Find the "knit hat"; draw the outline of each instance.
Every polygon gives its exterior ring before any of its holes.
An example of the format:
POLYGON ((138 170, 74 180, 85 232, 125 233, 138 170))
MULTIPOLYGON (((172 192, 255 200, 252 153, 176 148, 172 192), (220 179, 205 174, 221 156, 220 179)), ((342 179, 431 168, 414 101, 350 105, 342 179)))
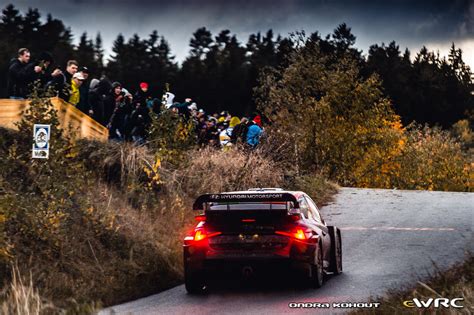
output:
POLYGON ((235 116, 233 117, 232 117, 230 121, 229 126, 233 128, 234 127, 240 123, 240 119, 236 116, 235 116))
POLYGON ((143 89, 148 89, 148 85, 149 87, 148 83, 144 82, 141 82, 140 84, 140 88, 143 89))
POLYGON ((122 86, 121 83, 120 83, 116 81, 117 82, 113 82, 112 85, 112 89, 115 89, 117 87, 121 87, 122 86))
POLYGON ((262 125, 261 120, 261 116, 259 115, 258 115, 254 117, 253 122, 259 126, 260 128, 262 125))

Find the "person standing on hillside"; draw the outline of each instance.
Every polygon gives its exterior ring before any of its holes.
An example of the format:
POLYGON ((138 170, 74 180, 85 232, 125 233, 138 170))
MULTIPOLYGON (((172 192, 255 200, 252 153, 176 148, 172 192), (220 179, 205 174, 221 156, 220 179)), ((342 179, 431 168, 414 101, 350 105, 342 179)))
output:
POLYGON ((80 100, 80 88, 83 83, 85 79, 81 72, 79 72, 74 74, 72 78, 68 102, 73 105, 76 106, 79 104, 80 100))
POLYGON ((130 125, 131 135, 132 139, 135 143, 140 145, 144 143, 146 138, 148 128, 151 122, 150 110, 146 104, 147 103, 139 102, 135 106, 135 108, 132 112, 129 119, 128 124, 130 125))
POLYGON ((138 104, 148 106, 148 105, 151 100, 151 95, 149 91, 149 87, 148 83, 144 82, 139 83, 139 87, 138 91, 134 94, 133 101, 135 106, 138 104))
POLYGON ((75 60, 69 60, 66 67, 66 71, 62 72, 60 76, 55 77, 48 85, 52 85, 57 92, 59 97, 66 101, 68 101, 70 97, 71 88, 72 80, 73 75, 78 72, 78 62, 75 60))
POLYGON ((261 126, 261 117, 262 116, 258 115, 253 119, 253 124, 248 128, 247 137, 246 143, 252 148, 255 148, 259 143, 260 138, 263 132, 263 130, 261 126))
POLYGON ((249 122, 248 118, 244 117, 242 117, 241 122, 234 126, 231 136, 231 141, 233 144, 240 143, 246 143, 248 129, 249 127, 249 122))
POLYGON ((91 81, 87 79, 89 78, 89 69, 85 66, 81 67, 78 73, 79 73, 83 76, 84 80, 82 84, 79 89, 80 95, 80 99, 77 108, 87 115, 92 116, 94 114, 89 101, 89 93, 91 81))
POLYGON ((109 139, 122 140, 126 140, 127 136, 127 131, 129 126, 126 125, 127 116, 131 111, 131 104, 133 99, 132 95, 125 90, 119 82, 114 82, 112 85, 112 89, 108 97, 106 98, 105 103, 106 108, 108 116, 111 108, 112 110, 108 126, 109 130, 109 139))
POLYGON ((11 99, 24 99, 29 95, 28 87, 29 83, 33 82, 36 74, 42 71, 41 67, 37 66, 34 66, 34 64, 30 63, 30 51, 26 48, 19 49, 17 58, 11 60, 8 72, 8 94, 11 99))

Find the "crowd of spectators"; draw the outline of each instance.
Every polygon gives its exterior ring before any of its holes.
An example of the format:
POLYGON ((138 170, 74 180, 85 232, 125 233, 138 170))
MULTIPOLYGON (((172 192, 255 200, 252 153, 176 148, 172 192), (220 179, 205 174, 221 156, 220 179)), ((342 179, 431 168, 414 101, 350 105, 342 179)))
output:
POLYGON ((197 104, 190 98, 186 98, 182 103, 175 101, 175 94, 167 92, 159 98, 153 97, 149 90, 149 86, 145 81, 139 84, 134 94, 117 82, 113 82, 104 76, 97 78, 89 78, 90 72, 86 66, 80 66, 76 60, 69 60, 64 71, 58 66, 53 67, 53 56, 46 52, 41 54, 32 62, 30 52, 26 47, 18 50, 18 56, 11 60, 8 73, 8 91, 10 99, 26 99, 32 91, 33 86, 49 91, 72 105, 109 129, 109 139, 116 141, 132 141, 138 144, 145 144, 151 120, 151 112, 160 115, 162 110, 167 110, 193 124, 197 143, 202 146, 207 145, 224 148, 240 143, 252 148, 256 147, 263 132, 262 121, 260 114, 250 118, 233 116, 227 111, 209 114, 198 108, 197 104))

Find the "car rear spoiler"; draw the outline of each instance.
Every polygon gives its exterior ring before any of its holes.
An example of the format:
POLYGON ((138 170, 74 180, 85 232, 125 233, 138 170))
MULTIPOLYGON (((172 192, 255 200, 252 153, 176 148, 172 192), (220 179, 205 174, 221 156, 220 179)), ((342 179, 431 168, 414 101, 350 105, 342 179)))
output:
POLYGON ((241 194, 206 194, 199 196, 196 200, 193 205, 193 210, 204 210, 203 204, 210 202, 228 202, 232 203, 237 202, 293 202, 294 207, 297 208, 299 207, 298 201, 294 195, 289 193, 243 193, 241 194))

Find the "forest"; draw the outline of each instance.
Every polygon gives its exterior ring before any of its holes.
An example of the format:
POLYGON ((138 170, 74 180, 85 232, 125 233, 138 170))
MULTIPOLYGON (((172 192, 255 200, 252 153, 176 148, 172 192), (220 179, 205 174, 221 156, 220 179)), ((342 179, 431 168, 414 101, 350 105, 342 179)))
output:
POLYGON ((0 97, 6 97, 7 75, 10 60, 15 57, 19 48, 26 47, 31 50, 33 60, 42 52, 50 52, 54 57, 54 67, 64 68, 67 60, 77 59, 81 66, 87 66, 95 78, 107 77, 112 81, 119 81, 128 89, 134 92, 142 81, 148 82, 154 95, 159 98, 168 86, 181 102, 188 96, 208 112, 227 110, 236 115, 251 115, 256 109, 255 91, 264 69, 283 69, 289 65, 289 55, 296 50, 297 37, 303 35, 319 43, 323 55, 338 58, 347 53, 357 60, 360 76, 366 78, 375 73, 381 80, 384 94, 391 99, 394 110, 401 117, 403 126, 413 122, 448 128, 460 120, 472 117, 474 101, 472 96, 473 86, 471 69, 463 60, 462 51, 453 43, 447 57, 443 56, 424 47, 412 57, 408 49, 403 50, 396 42, 373 44, 365 54, 355 47, 356 37, 349 26, 343 23, 337 26, 332 34, 324 35, 316 31, 305 34, 301 32, 284 36, 275 34, 271 29, 264 33, 251 34, 245 43, 229 30, 223 30, 215 34, 203 26, 190 35, 188 56, 181 63, 177 62, 166 39, 156 29, 145 38, 136 34, 127 39, 122 34, 118 34, 113 44, 111 56, 105 56, 100 32, 94 35, 83 33, 75 45, 74 32, 65 23, 49 14, 43 20, 41 11, 31 8, 23 14, 11 4, 3 8, 0 24, 0 97))

